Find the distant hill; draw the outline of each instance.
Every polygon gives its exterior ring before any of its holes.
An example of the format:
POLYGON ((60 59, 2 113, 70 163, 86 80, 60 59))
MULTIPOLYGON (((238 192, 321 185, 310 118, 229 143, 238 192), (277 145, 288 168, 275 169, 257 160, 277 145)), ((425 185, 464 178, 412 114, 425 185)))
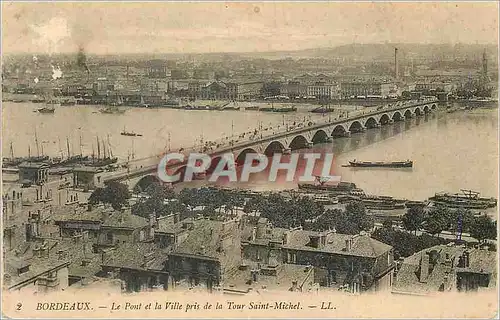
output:
POLYGON ((258 57, 279 58, 287 57, 296 58, 301 57, 308 58, 347 58, 361 60, 392 60, 394 57, 394 48, 398 47, 400 59, 410 58, 417 59, 466 59, 475 60, 481 58, 485 48, 490 60, 497 59, 498 49, 496 45, 466 44, 422 44, 400 43, 383 43, 381 44, 350 44, 338 46, 330 48, 318 48, 293 51, 272 52, 258 53, 241 53, 240 56, 251 57, 258 57))

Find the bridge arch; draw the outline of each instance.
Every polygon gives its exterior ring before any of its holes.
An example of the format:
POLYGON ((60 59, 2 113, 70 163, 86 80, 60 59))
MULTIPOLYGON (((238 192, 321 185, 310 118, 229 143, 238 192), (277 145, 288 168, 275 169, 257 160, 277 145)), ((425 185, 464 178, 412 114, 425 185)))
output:
POLYGON ((433 110, 437 108, 437 105, 436 104, 432 104, 431 106, 431 110, 433 110))
POLYGON ((362 131, 363 127, 363 126, 360 121, 356 120, 357 121, 353 121, 349 127, 349 131, 352 132, 358 132, 362 131))
POLYGON ((411 118, 412 114, 411 110, 407 109, 406 109, 404 113, 404 117, 407 119, 411 118))
POLYGON ((247 148, 239 152, 238 156, 235 159, 236 165, 240 165, 244 163, 245 163, 246 155, 249 154, 253 153, 257 153, 257 151, 253 148, 247 148))
POLYGON ((389 123, 391 119, 390 119, 389 115, 384 113, 384 114, 381 115, 379 121, 381 125, 383 125, 389 123))
POLYGON ((402 116, 400 112, 399 111, 395 111, 392 116, 392 120, 396 121, 400 121, 402 120, 402 116))
POLYGON ((146 175, 139 180, 132 189, 133 193, 141 193, 146 191, 152 186, 162 184, 156 175, 146 175))
POLYGON ((335 126, 332 131, 331 136, 336 137, 343 137, 347 133, 348 129, 344 126, 340 124, 339 124, 335 126))
POLYGON ((377 127, 378 123, 376 119, 373 117, 369 117, 365 122, 364 126, 367 128, 373 128, 377 127))
POLYGON ((309 144, 309 143, 306 138, 302 135, 296 135, 292 140, 289 145, 289 147, 292 151, 295 150, 308 148, 309 144))
POLYGON ((430 111, 430 109, 428 105, 425 105, 423 109, 424 113, 429 113, 430 111))
POLYGON ((285 147, 280 141, 272 141, 266 148, 264 152, 265 155, 267 156, 271 156, 275 153, 284 152, 282 151, 286 148, 285 147))
POLYGON ((311 140, 312 140, 313 144, 320 143, 324 143, 328 141, 328 134, 323 130, 320 130, 316 131, 311 140))
POLYGON ((414 108, 414 114, 417 115, 421 115, 422 113, 422 109, 421 111, 420 106, 419 108, 418 106, 414 108))

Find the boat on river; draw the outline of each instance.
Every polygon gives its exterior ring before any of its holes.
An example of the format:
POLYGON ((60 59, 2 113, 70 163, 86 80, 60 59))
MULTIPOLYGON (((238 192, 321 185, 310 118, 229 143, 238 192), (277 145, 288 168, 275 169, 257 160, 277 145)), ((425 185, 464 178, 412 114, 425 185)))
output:
POLYGON ((116 106, 111 106, 98 110, 102 113, 107 114, 121 114, 125 113, 125 110, 121 109, 120 109, 116 106))
POLYGON ((273 107, 268 107, 260 108, 259 111, 270 112, 284 113, 293 112, 297 111, 297 108, 293 106, 289 106, 291 107, 277 107, 279 108, 273 107))
POLYGON ((55 111, 55 109, 56 108, 47 106, 42 108, 37 109, 38 112, 44 114, 53 114, 55 111))
POLYGON ((336 193, 348 193, 353 190, 357 189, 355 184, 350 182, 346 182, 342 181, 337 184, 327 184, 328 179, 321 177, 316 176, 316 183, 299 183, 298 186, 299 190, 303 191, 304 190, 309 190, 324 191, 336 193))
POLYGON ((437 204, 445 205, 451 207, 461 207, 473 209, 479 209, 492 208, 497 206, 497 198, 491 198, 479 197, 479 192, 474 191, 470 190, 462 189, 462 194, 437 193, 432 197, 429 198, 429 200, 437 204))
POLYGON ((413 166, 413 161, 408 160, 404 161, 395 161, 391 162, 379 161, 375 162, 367 161, 362 161, 352 160, 354 161, 349 161, 349 166, 354 167, 377 167, 398 168, 408 168, 413 166))
POLYGON ((322 106, 317 108, 316 108, 310 111, 312 113, 317 113, 321 114, 334 112, 334 109, 327 107, 322 106))
POLYGON ((124 130, 124 132, 123 130, 120 134, 124 136, 142 136, 142 134, 137 133, 133 132, 129 132, 124 130))
POLYGON ((74 106, 76 104, 76 100, 66 99, 60 102, 61 107, 62 106, 74 106))

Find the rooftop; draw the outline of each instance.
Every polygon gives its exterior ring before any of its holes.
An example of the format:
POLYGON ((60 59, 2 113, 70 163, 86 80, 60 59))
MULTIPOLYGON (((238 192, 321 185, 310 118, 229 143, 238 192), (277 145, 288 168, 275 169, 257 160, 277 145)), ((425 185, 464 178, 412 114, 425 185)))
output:
POLYGON ((31 251, 24 253, 18 253, 17 257, 14 253, 7 253, 4 259, 4 286, 10 289, 18 286, 22 287, 24 283, 30 282, 31 280, 43 274, 52 270, 57 270, 68 266, 70 262, 67 260, 51 258, 41 258, 34 256, 31 251))
POLYGON ((164 268, 164 264, 167 258, 167 252, 159 248, 153 243, 123 243, 114 249, 109 251, 104 254, 104 259, 101 265, 105 266, 133 269, 162 271, 164 268))
POLYGON ((117 211, 109 207, 102 206, 98 206, 89 211, 80 207, 71 209, 66 211, 63 209, 59 211, 57 215, 54 215, 54 221, 60 222, 77 221, 85 221, 100 222, 103 227, 116 228, 130 228, 134 229, 144 227, 148 225, 148 219, 132 214, 128 208, 123 211, 117 211))
POLYGON ((265 289, 268 290, 274 290, 278 289, 283 290, 291 290, 293 282, 296 282, 298 287, 304 284, 312 285, 314 282, 313 268, 308 266, 291 264, 283 264, 276 266, 270 266, 258 267, 256 263, 247 261, 245 264, 236 271, 227 276, 224 282, 224 289, 235 290, 246 292, 250 289, 255 290, 265 289), (252 276, 252 270, 257 271, 256 281, 253 281, 252 276))
MULTIPOLYGON (((405 259, 398 272, 394 283, 393 290, 398 292, 425 293, 437 292, 444 283, 447 277, 452 277, 455 272, 489 273, 496 279, 497 253, 490 251, 479 249, 467 249, 462 246, 458 246, 438 245, 418 252, 405 259), (421 268, 421 262, 424 256, 429 253, 434 254, 436 258, 435 263, 429 258, 428 263, 430 266, 427 277, 423 278, 420 274, 421 268), (469 267, 465 268, 458 267, 460 256, 467 250, 469 253, 469 267)), ((496 284, 496 280, 491 280, 489 285, 496 284)))
POLYGON ((192 221, 193 226, 188 236, 173 252, 173 254, 189 255, 193 255, 215 259, 220 258, 223 254, 221 248, 221 241, 224 235, 234 230, 235 225, 234 221, 228 221, 226 222, 209 220, 205 219, 201 219, 192 221))
POLYGON ((330 253, 368 257, 377 257, 391 250, 392 246, 385 244, 366 235, 352 235, 340 234, 333 232, 321 232, 301 230, 297 230, 289 231, 286 243, 282 246, 285 248, 300 250, 315 251, 330 253), (316 247, 311 246, 311 238, 322 237, 322 236, 326 237, 324 244, 325 245, 316 247), (352 241, 349 249, 346 248, 346 241, 348 240, 352 241))

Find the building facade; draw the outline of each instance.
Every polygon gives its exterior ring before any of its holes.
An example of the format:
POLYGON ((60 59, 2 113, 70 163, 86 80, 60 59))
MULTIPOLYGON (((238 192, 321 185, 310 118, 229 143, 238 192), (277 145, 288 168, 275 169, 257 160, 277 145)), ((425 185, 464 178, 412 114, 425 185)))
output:
POLYGON ((395 90, 395 85, 389 82, 365 81, 349 81, 347 82, 341 82, 341 88, 342 98, 346 99, 354 97, 375 97, 386 98, 390 96, 395 90))

